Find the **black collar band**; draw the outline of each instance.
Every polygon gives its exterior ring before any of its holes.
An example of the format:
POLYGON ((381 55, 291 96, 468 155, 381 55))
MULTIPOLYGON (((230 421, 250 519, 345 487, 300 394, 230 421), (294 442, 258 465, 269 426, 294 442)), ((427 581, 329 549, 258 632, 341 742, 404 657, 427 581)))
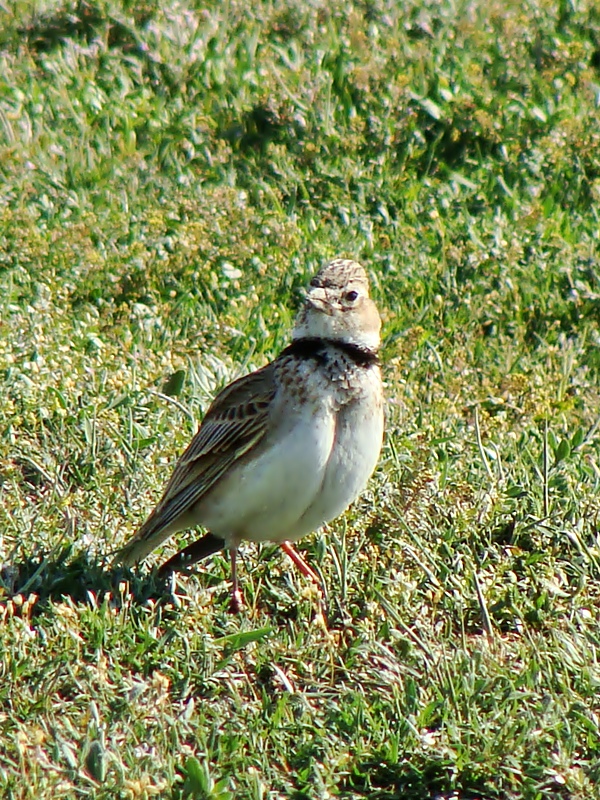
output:
POLYGON ((378 354, 374 351, 356 344, 328 338, 305 337, 296 339, 282 351, 281 356, 290 355, 307 359, 311 358, 323 363, 327 360, 324 347, 331 347, 341 351, 353 361, 357 366, 368 367, 379 363, 378 354))

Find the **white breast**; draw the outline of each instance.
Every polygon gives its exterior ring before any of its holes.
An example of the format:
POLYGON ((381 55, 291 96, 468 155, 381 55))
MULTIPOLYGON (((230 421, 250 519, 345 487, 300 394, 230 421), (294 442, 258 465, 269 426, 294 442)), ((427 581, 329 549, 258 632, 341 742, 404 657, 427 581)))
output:
POLYGON ((383 434, 383 416, 381 405, 355 403, 345 408, 338 414, 335 439, 319 490, 294 530, 290 530, 287 538, 293 541, 340 515, 358 496, 364 488, 376 465, 380 453, 383 434))

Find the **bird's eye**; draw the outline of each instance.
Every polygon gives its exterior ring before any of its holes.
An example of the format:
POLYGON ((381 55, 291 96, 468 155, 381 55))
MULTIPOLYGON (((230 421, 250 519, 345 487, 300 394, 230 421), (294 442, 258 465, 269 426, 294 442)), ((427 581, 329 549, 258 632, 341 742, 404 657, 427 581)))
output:
POLYGON ((352 290, 347 292, 344 296, 344 298, 346 301, 351 303, 357 300, 358 296, 359 296, 357 291, 352 290))

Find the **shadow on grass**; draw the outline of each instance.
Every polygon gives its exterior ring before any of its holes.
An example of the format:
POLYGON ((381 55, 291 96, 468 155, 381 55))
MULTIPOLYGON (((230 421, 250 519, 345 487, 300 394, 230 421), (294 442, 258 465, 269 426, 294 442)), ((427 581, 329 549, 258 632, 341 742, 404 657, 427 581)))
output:
POLYGON ((77 603, 90 602, 90 592, 97 597, 109 592, 117 597, 121 594, 123 581, 127 583, 128 594, 135 603, 143 604, 151 599, 155 601, 167 600, 172 597, 171 582, 168 577, 159 578, 156 572, 139 574, 119 566, 106 565, 86 553, 78 553, 72 558, 72 545, 67 545, 62 550, 11 561, 3 565, 0 571, 0 591, 9 596, 19 595, 26 597, 33 593, 39 597, 35 607, 40 611, 50 602, 69 598, 77 603))
MULTIPOLYGON (((505 800, 516 796, 507 785, 506 774, 499 775, 492 764, 466 762, 460 767, 455 759, 438 760, 417 755, 411 763, 410 757, 394 763, 367 760, 356 766, 354 774, 348 776, 339 788, 339 798, 368 797, 372 800, 442 800, 505 800)), ((570 796, 568 787, 558 785, 543 797, 549 800, 566 800, 570 796)), ((530 774, 532 785, 539 784, 542 779, 542 774, 530 774)), ((293 800, 300 800, 305 795, 298 793, 292 796, 293 800)), ((535 789, 530 796, 541 797, 535 789)))
MULTIPOLYGON (((173 603, 174 589, 171 575, 160 575, 158 568, 148 571, 131 569, 105 561, 87 552, 73 552, 73 545, 67 544, 61 548, 57 548, 30 556, 19 553, 0 563, 0 601, 19 596, 24 600, 30 595, 36 595, 35 614, 41 613, 52 603, 69 599, 76 604, 90 604, 103 599, 107 592, 118 606, 120 596, 126 595, 129 602, 142 607, 150 601, 163 605, 173 603)), ((293 589, 280 586, 277 581, 271 583, 267 576, 258 604, 274 623, 283 624, 298 620, 303 613, 312 613, 301 608, 293 589)), ((324 592, 323 606, 314 600, 314 613, 321 611, 327 620, 328 628, 342 630, 352 619, 336 596, 328 598, 326 583, 321 575, 324 592)), ((227 582, 223 583, 223 576, 218 570, 213 574, 203 571, 203 580, 206 585, 223 585, 222 591, 215 599, 215 605, 222 603, 229 604, 230 593, 227 582)), ((245 591, 253 595, 249 576, 244 576, 245 591)), ((273 546, 265 548, 267 557, 278 549, 273 546)), ((196 574, 194 570, 176 573, 183 576, 196 574)), ((254 567, 250 560, 245 566, 250 573, 254 567)))
POLYGON ((506 796, 490 787, 489 782, 480 776, 456 775, 453 764, 426 762, 419 765, 402 761, 395 764, 387 764, 383 762, 366 762, 361 764, 355 775, 348 778, 340 796, 341 798, 366 794, 373 800, 449 800, 484 800, 498 800, 506 796))

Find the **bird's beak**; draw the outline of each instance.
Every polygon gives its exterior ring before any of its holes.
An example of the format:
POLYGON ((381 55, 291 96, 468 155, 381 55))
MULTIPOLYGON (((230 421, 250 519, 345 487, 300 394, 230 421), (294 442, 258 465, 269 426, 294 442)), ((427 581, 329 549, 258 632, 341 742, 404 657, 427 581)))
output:
POLYGON ((320 287, 313 287, 306 293, 306 301, 314 308, 330 316, 332 312, 331 304, 328 302, 325 290, 320 287))

